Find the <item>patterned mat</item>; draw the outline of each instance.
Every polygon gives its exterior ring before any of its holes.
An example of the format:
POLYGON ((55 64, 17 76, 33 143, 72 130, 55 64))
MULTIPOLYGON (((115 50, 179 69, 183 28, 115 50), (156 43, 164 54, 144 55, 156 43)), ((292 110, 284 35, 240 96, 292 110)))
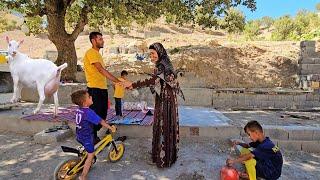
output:
MULTIPOLYGON (((123 118, 119 119, 115 116, 115 110, 113 109, 109 109, 108 112, 107 119, 111 122, 115 124, 136 125, 141 125, 145 126, 152 125, 153 121, 153 115, 146 115, 146 114, 141 111, 133 111, 135 110, 130 111, 124 110, 123 113, 123 118)), ((77 108, 77 106, 69 106, 71 107, 63 108, 59 108, 58 114, 55 118, 52 111, 53 110, 47 111, 46 111, 36 114, 22 116, 24 117, 20 118, 24 120, 35 121, 47 121, 56 122, 67 121, 73 123, 75 123, 75 111, 77 108)), ((152 114, 153 114, 153 110, 151 110, 152 114)))

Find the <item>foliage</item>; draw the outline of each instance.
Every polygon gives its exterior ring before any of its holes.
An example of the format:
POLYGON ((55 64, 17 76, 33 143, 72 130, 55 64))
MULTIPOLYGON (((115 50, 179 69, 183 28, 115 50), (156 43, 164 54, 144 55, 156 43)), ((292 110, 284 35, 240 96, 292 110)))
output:
POLYGON ((271 27, 274 22, 274 21, 271 17, 267 16, 263 16, 265 17, 262 17, 260 21, 260 25, 264 27, 265 28, 269 29, 271 27))
POLYGON ((251 21, 247 22, 244 28, 244 33, 246 40, 253 40, 257 39, 257 37, 260 33, 260 26, 261 22, 256 20, 255 21, 251 21))
POLYGON ((0 33, 7 31, 11 31, 17 28, 17 22, 13 20, 11 21, 6 20, 4 17, 0 17, 0 33))
POLYGON ((244 14, 240 11, 233 8, 229 8, 231 9, 227 10, 226 15, 223 19, 222 23, 220 26, 221 28, 226 30, 229 33, 239 33, 243 31, 244 30, 245 22, 245 18, 244 14))

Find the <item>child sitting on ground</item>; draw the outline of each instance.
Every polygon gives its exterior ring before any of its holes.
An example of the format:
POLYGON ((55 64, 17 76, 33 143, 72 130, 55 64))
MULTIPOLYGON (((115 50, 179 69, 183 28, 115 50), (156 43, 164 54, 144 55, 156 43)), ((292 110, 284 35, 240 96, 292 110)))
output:
MULTIPOLYGON (((121 84, 117 83, 118 84, 114 84, 114 92, 115 106, 116 116, 119 118, 121 118, 123 114, 122 113, 122 98, 124 97, 125 93, 125 89, 121 84)), ((128 72, 124 70, 121 73, 121 77, 117 78, 121 81, 127 81, 128 72)))
POLYGON ((81 143, 84 147, 88 154, 87 158, 85 162, 83 170, 80 179, 84 180, 87 179, 87 175, 93 159, 94 157, 94 142, 93 125, 97 125, 100 124, 104 127, 110 129, 114 133, 116 129, 115 126, 111 126, 107 124, 106 120, 104 120, 97 115, 94 111, 89 108, 89 106, 93 104, 92 98, 88 93, 86 90, 80 90, 73 93, 72 92, 71 98, 73 103, 79 106, 79 107, 76 111, 76 131, 77 141, 81 143))
POLYGON ((269 180, 274 180, 278 179, 281 175, 282 166, 283 164, 283 160, 282 155, 279 149, 269 138, 264 136, 263 130, 261 125, 256 121, 249 121, 244 128, 244 131, 248 134, 250 138, 253 142, 247 144, 236 141, 233 142, 233 145, 239 145, 243 147, 241 151, 241 155, 236 159, 228 159, 227 164, 231 166, 232 164, 237 163, 244 163, 248 174, 242 174, 242 176, 245 176, 251 180, 256 180, 256 177, 260 177, 269 180), (254 148, 253 152, 249 150, 250 147, 254 148))

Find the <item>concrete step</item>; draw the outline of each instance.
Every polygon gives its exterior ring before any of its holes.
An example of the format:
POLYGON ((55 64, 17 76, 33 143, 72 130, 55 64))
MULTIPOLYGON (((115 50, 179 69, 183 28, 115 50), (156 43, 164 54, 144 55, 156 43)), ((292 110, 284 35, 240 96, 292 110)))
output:
MULTIPOLYGON (((243 130, 243 127, 231 125, 218 124, 202 126, 204 125, 198 124, 198 119, 194 119, 194 124, 191 124, 180 126, 180 136, 185 137, 195 137, 199 136, 204 137, 220 138, 243 137, 247 137, 243 130)), ((51 127, 55 125, 61 125, 61 122, 54 121, 22 120, 20 114, 11 110, 9 111, 2 111, 0 114, 1 124, 0 129, 9 131, 25 133, 34 134, 51 127)), ((315 141, 320 141, 320 127, 298 126, 277 126, 263 125, 265 135, 270 137, 274 139, 285 140, 292 140, 315 141)), ((119 132, 134 137, 151 137, 152 133, 152 126, 128 125, 118 125, 119 129, 119 132)), ((75 132, 75 123, 68 123, 73 132, 75 132)))
POLYGON ((298 63, 301 64, 320 64, 320 58, 304 58, 298 63))
POLYGON ((49 144, 56 143, 62 141, 63 141, 68 138, 72 136, 73 134, 72 130, 71 129, 67 129, 65 130, 60 130, 53 132, 46 133, 45 130, 42 131, 34 135, 34 139, 36 143, 41 144, 49 144))

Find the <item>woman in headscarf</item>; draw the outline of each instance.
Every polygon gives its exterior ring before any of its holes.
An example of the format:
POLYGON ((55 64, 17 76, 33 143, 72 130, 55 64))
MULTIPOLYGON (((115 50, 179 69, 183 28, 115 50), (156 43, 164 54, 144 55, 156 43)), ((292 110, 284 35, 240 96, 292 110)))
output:
POLYGON ((155 43, 149 46, 150 53, 150 57, 151 61, 155 64, 155 69, 153 74, 151 78, 142 81, 138 81, 132 84, 132 88, 150 87, 152 93, 155 94, 155 107, 153 128, 152 151, 152 161, 160 168, 166 167, 170 167, 177 159, 178 148, 179 138, 179 120, 178 115, 177 94, 182 93, 179 87, 179 85, 176 79, 176 74, 168 55, 166 51, 161 43, 155 43))

